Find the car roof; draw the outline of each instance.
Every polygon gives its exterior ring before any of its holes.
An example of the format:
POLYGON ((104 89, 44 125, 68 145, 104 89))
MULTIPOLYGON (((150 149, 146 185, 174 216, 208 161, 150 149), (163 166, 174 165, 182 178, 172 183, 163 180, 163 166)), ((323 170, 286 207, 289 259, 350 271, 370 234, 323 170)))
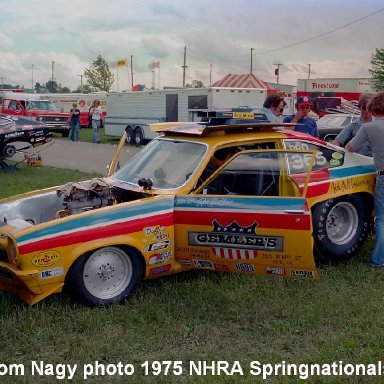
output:
POLYGON ((315 142, 323 142, 320 140, 307 134, 295 131, 291 129, 295 124, 272 123, 268 122, 262 123, 250 123, 223 125, 207 126, 203 124, 188 122, 190 123, 163 123, 151 125, 151 130, 162 134, 163 137, 170 138, 186 139, 198 142, 218 142, 245 141, 256 139, 278 139, 291 138, 314 141, 315 142))

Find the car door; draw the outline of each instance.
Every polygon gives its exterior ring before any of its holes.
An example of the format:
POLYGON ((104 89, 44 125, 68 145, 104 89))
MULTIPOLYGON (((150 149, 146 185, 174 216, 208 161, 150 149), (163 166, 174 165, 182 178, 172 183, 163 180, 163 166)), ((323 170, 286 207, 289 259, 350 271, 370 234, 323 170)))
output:
POLYGON ((198 268, 222 271, 233 271, 266 275, 271 274, 312 278, 318 278, 313 255, 313 245, 311 215, 305 196, 309 177, 315 157, 315 151, 275 150, 253 150, 240 152, 220 168, 195 192, 186 196, 177 196, 175 200, 175 258, 185 268, 198 268), (288 165, 291 161, 292 156, 310 157, 305 187, 301 190, 288 174, 288 165))

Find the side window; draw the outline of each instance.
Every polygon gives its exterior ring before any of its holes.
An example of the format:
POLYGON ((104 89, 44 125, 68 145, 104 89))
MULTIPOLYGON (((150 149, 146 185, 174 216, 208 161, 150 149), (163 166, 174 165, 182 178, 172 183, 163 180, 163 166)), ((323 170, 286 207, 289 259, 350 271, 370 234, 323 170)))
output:
MULTIPOLYGON (((335 149, 313 143, 295 140, 285 140, 284 143, 285 148, 291 150, 317 150, 315 162, 313 166, 313 171, 337 167, 343 165, 344 161, 344 153, 335 149)), ((295 174, 306 173, 312 157, 310 154, 300 153, 287 154, 289 170, 289 174, 295 174)))
POLYGON ((18 101, 16 100, 11 100, 8 105, 8 108, 12 110, 15 110, 16 111, 21 109, 21 106, 20 106, 18 101))
POLYGON ((206 167, 203 171, 197 184, 195 187, 195 189, 208 179, 215 171, 232 157, 236 154, 242 151, 247 150, 275 149, 276 147, 275 142, 258 142, 256 143, 245 143, 241 145, 237 146, 218 148, 220 149, 216 150, 206 167))
POLYGON ((203 189, 202 193, 207 194, 234 195, 265 196, 279 196, 279 182, 281 158, 282 154, 275 152, 245 152, 237 154, 229 163, 227 163, 218 175, 203 189))

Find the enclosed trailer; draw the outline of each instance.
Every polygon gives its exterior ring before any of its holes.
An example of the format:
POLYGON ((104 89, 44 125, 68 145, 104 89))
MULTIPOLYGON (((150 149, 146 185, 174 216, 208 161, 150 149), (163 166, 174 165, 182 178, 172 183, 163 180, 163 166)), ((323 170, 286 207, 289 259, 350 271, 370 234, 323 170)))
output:
POLYGON ((190 88, 129 92, 111 93, 107 95, 107 114, 105 122, 105 135, 120 136, 125 130, 127 134, 127 142, 138 145, 157 136, 157 132, 151 132, 148 125, 161 122, 200 121, 210 111, 229 110, 233 108, 244 107, 257 109, 262 107, 268 90, 260 88, 224 88, 208 87, 206 88, 190 88))

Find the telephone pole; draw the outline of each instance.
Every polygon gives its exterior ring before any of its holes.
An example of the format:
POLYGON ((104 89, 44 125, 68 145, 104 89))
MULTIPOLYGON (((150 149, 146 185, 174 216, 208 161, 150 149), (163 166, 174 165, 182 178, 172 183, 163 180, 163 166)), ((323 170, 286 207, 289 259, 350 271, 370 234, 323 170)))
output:
POLYGON ((254 48, 252 48, 250 49, 251 53, 250 68, 250 72, 252 75, 253 71, 253 52, 254 48))
POLYGON ((85 75, 81 74, 79 76, 79 74, 76 76, 80 77, 81 81, 80 90, 81 88, 81 93, 83 93, 83 76, 85 75))
POLYGON ((130 56, 131 66, 131 88, 133 88, 133 55, 130 56))
POLYGON ((185 83, 186 71, 187 66, 186 65, 186 45, 184 48, 184 59, 183 63, 184 63, 182 67, 183 69, 183 88, 185 87, 185 83))
POLYGON ((55 62, 53 60, 52 62, 52 76, 51 80, 52 84, 51 83, 52 92, 54 92, 53 81, 54 83, 54 66, 55 62))
POLYGON ((308 64, 308 79, 310 79, 311 69, 311 64, 308 64))
POLYGON ((275 74, 277 77, 277 84, 279 84, 279 67, 283 65, 284 64, 279 63, 273 64, 278 67, 275 69, 275 74))
POLYGON ((1 89, 3 89, 3 80, 7 79, 5 78, 7 77, 0 77, 1 83, 1 89))

